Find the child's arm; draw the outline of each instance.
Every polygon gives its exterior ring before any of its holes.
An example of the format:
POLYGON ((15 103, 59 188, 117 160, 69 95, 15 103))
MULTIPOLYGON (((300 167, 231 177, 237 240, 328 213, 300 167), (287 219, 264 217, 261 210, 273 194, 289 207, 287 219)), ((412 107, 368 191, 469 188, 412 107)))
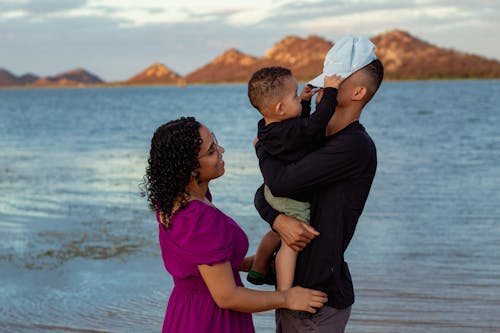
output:
POLYGON ((327 125, 334 113, 337 102, 337 88, 342 79, 337 76, 325 77, 325 87, 323 90, 323 96, 317 106, 316 111, 310 117, 302 118, 292 118, 270 124, 266 126, 259 126, 259 138, 268 153, 288 162, 296 161, 300 159, 308 152, 316 147, 325 137, 327 125))
MULTIPOLYGON (((322 141, 326 134, 326 128, 335 111, 337 104, 337 94, 338 88, 343 79, 339 76, 333 75, 324 77, 323 97, 316 107, 316 111, 308 117, 296 119, 293 125, 294 129, 287 135, 287 140, 291 149, 295 149, 301 147, 313 145, 322 141)), ((301 94, 303 100, 311 99, 315 92, 312 91, 312 86, 306 85, 301 94)))
POLYGON ((316 107, 316 111, 308 118, 302 119, 301 126, 302 137, 306 140, 310 140, 311 144, 322 140, 326 133, 326 128, 335 111, 337 104, 337 96, 338 88, 343 79, 339 76, 333 75, 324 77, 324 83, 323 96, 316 107))
POLYGON ((302 109, 301 118, 309 117, 311 112, 311 101, 312 97, 315 93, 315 91, 313 91, 313 87, 310 85, 305 85, 303 88, 300 96, 302 109))

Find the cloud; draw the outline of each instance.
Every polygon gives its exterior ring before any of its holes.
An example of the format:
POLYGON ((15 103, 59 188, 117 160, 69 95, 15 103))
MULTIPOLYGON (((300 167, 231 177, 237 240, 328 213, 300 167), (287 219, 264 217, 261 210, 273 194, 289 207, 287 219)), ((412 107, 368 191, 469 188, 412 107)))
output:
POLYGON ((83 7, 87 4, 87 0, 63 0, 65 1, 57 0, 42 0, 44 1, 36 0, 31 0, 24 4, 21 8, 30 14, 45 14, 49 13, 62 12, 79 8, 83 7))

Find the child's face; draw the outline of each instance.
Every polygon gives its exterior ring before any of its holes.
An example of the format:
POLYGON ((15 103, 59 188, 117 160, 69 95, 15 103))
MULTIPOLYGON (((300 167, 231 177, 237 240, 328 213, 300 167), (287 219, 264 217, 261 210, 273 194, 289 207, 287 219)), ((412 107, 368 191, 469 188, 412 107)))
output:
POLYGON ((285 91, 283 97, 281 101, 284 114, 284 119, 300 117, 302 110, 301 101, 300 96, 297 95, 298 84, 293 76, 291 76, 285 80, 285 91))

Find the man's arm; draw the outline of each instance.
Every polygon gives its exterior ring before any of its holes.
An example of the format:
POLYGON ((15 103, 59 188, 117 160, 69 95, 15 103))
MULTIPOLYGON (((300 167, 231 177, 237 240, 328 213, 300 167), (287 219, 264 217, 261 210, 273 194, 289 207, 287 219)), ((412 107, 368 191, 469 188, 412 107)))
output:
POLYGON ((359 172, 360 162, 362 160, 364 147, 354 143, 343 140, 335 140, 317 150, 310 153, 300 160, 294 163, 287 164, 271 156, 261 146, 259 141, 256 145, 256 149, 260 168, 265 182, 275 196, 289 196, 294 194, 313 190, 326 184, 347 178, 359 172))

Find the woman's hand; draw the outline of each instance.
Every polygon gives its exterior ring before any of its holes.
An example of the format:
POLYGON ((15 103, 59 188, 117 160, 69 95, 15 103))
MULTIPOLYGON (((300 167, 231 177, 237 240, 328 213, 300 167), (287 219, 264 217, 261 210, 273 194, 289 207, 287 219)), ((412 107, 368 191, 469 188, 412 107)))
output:
POLYGON ((285 308, 293 310, 306 311, 312 313, 316 313, 317 309, 320 308, 328 301, 327 296, 324 292, 303 288, 299 286, 287 290, 283 292, 285 297, 285 308))

